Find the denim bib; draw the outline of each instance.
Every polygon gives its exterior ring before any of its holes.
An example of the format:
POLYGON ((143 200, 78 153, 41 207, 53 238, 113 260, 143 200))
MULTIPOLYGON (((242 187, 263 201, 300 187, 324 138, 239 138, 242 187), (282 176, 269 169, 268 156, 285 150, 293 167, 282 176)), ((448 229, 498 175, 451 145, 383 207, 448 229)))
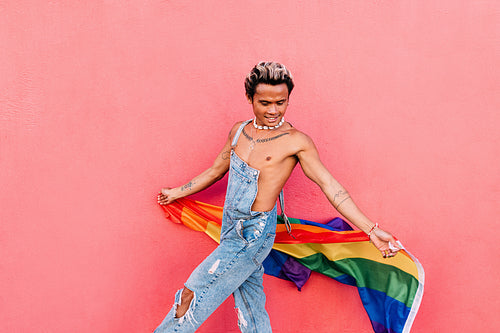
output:
MULTIPOLYGON (((231 152, 228 184, 224 206, 228 212, 230 218, 234 219, 243 218, 243 216, 255 216, 258 212, 250 211, 258 191, 258 180, 260 171, 250 166, 237 155, 234 149, 244 127, 252 121, 252 118, 242 123, 235 134, 231 144, 231 152)), ((291 225, 284 211, 285 210, 283 190, 280 191, 279 199, 281 211, 281 216, 284 220, 287 231, 291 236, 291 225)))

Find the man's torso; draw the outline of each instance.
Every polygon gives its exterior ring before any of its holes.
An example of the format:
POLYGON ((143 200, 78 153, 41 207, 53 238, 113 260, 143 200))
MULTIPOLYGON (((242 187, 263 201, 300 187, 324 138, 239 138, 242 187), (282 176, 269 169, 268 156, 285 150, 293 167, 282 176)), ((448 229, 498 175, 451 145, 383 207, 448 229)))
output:
POLYGON ((274 130, 256 131, 251 123, 245 126, 242 133, 238 139, 234 152, 251 167, 260 171, 258 182, 258 190, 257 195, 252 207, 254 211, 270 211, 274 206, 279 193, 286 182, 298 161, 296 154, 302 149, 305 135, 294 128, 289 124, 285 122, 283 126, 274 130))

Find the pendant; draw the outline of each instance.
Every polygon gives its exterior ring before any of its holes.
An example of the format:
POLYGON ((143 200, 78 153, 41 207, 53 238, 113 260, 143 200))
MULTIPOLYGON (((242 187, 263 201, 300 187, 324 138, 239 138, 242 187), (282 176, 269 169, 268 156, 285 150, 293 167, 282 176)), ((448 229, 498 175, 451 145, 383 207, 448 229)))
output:
POLYGON ((249 150, 253 150, 255 146, 255 142, 253 139, 250 141, 249 150))

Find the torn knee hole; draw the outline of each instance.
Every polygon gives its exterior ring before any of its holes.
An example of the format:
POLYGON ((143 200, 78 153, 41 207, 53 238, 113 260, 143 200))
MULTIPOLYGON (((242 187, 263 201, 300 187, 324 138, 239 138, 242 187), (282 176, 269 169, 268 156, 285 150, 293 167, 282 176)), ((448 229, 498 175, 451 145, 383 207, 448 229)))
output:
POLYGON ((190 306, 192 300, 194 296, 194 292, 185 287, 182 292, 179 303, 175 304, 177 305, 176 310, 176 318, 179 318, 184 316, 188 310, 190 306))

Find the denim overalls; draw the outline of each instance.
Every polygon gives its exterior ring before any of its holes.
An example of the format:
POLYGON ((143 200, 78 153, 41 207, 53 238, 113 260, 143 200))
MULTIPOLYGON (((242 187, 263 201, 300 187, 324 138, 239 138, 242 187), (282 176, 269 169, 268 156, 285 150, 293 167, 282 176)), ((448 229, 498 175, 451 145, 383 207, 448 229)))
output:
POLYGON ((182 289, 176 293, 174 305, 155 333, 172 332, 194 332, 226 298, 233 294, 237 311, 239 328, 243 332, 253 332, 264 333, 272 331, 268 314, 265 308, 265 295, 263 289, 263 275, 264 271, 262 263, 269 253, 273 245, 276 231, 277 207, 267 212, 260 212, 250 211, 258 190, 258 180, 260 171, 251 167, 234 152, 234 148, 244 126, 248 124, 251 120, 241 124, 232 141, 229 175, 222 222, 220 244, 193 272, 184 285, 195 293, 187 313, 182 318, 175 318, 176 308, 180 301, 182 289))

